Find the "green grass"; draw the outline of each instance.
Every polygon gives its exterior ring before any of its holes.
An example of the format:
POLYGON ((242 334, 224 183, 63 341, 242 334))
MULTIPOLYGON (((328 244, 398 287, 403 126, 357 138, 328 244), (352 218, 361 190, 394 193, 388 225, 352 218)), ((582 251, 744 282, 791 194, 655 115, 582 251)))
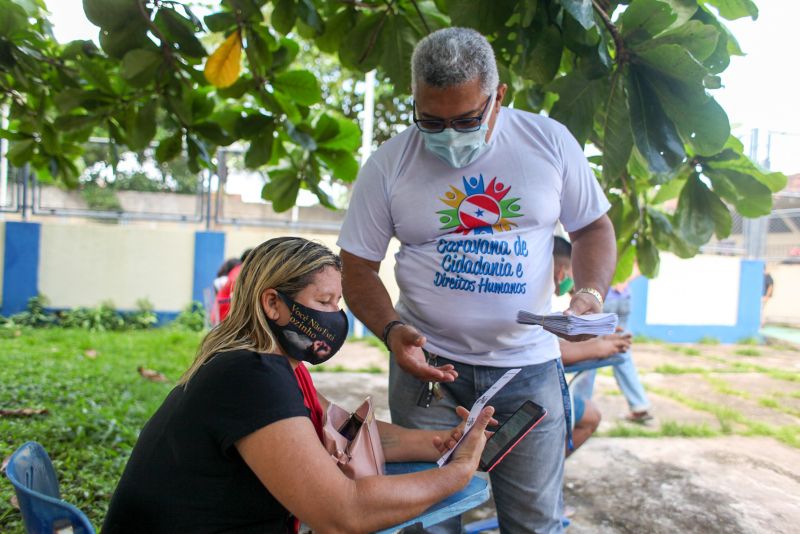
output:
POLYGON ((748 337, 738 340, 737 343, 739 345, 760 345, 761 341, 756 337, 748 337))
POLYGON ((654 368, 654 372, 661 374, 673 375, 692 374, 703 374, 707 372, 707 369, 699 367, 683 367, 670 364, 663 364, 654 368))
POLYGON ((387 348, 381 340, 374 336, 370 335, 362 337, 354 337, 348 338, 348 342, 359 342, 364 343, 370 346, 378 349, 388 357, 389 356, 389 352, 387 348))
POLYGON ((698 344, 705 345, 718 345, 720 344, 720 340, 718 338, 711 336, 705 336, 698 340, 698 344))
POLYGON ((747 399, 752 398, 749 392, 732 388, 728 382, 720 378, 706 374, 704 378, 717 392, 727 395, 747 399))
MULTIPOLYGON (((202 334, 166 329, 119 333, 104 333, 57 329, 31 330, 21 329, 19 336, 7 331, 0 338, 0 405, 4 408, 47 408, 48 415, 23 418, 0 418, 0 458, 5 458, 27 440, 41 442, 52 458, 61 483, 62 497, 84 511, 98 529, 101 524, 110 498, 140 429, 171 389, 173 383, 154 383, 142 379, 137 372, 138 365, 161 371, 172 381, 176 380, 192 360, 202 334), (90 350, 97 351, 94 359, 85 354, 90 350)), ((5 480, 0 485, 0 532, 22 532, 21 515, 10 507, 12 487, 5 480)))
POLYGON ((683 350, 683 353, 688 356, 699 356, 701 355, 701 351, 697 349, 689 347, 683 350))
POLYGON ((742 356, 759 356, 762 354, 759 350, 751 348, 744 348, 740 349, 735 349, 734 354, 742 356))
POLYGON ((733 434, 749 436, 766 436, 774 438, 793 447, 800 448, 800 426, 794 425, 775 426, 748 418, 738 410, 718 404, 691 398, 684 395, 667 389, 647 386, 647 390, 657 394, 674 400, 696 410, 710 413, 716 416, 720 424, 722 434, 733 434))
POLYGON ((705 424, 698 425, 692 424, 685 424, 674 421, 664 421, 659 429, 649 429, 640 425, 618 424, 607 432, 601 434, 610 437, 646 437, 650 438, 669 437, 687 437, 696 438, 717 437, 721 433, 705 424))

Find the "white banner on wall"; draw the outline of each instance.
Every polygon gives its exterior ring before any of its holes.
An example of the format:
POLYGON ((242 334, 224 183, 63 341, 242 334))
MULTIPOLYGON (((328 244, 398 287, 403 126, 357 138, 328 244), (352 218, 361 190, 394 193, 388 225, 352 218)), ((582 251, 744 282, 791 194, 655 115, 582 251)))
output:
POLYGON ((648 288, 646 320, 648 324, 679 325, 714 325, 733 326, 737 324, 741 260, 736 257, 714 256, 699 255, 690 259, 681 259, 673 255, 662 253, 659 277, 649 282, 648 288))

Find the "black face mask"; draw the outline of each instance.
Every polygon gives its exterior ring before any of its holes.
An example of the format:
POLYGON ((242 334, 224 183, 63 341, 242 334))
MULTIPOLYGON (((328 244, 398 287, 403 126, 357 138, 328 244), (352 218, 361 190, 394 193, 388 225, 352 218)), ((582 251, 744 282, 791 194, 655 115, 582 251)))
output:
POLYGON ((266 319, 279 344, 290 357, 317 365, 323 363, 332 357, 342 346, 348 333, 348 320, 344 311, 328 312, 315 310, 298 303, 279 292, 277 293, 289 309, 290 315, 288 324, 281 326, 274 321, 266 319))

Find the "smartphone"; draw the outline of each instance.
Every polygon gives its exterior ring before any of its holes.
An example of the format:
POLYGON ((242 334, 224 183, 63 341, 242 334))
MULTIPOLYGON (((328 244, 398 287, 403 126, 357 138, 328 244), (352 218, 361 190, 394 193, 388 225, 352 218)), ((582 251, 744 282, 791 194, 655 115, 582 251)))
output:
POLYGON ((545 409, 532 401, 528 400, 488 439, 482 454, 480 462, 480 469, 487 472, 491 471, 547 414, 545 409))

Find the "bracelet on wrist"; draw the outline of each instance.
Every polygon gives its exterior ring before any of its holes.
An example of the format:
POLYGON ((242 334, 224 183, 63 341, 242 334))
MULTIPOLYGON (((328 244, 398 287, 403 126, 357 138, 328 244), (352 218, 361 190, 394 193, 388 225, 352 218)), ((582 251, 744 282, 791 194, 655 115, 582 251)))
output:
POLYGON ((599 303, 602 308, 604 301, 603 297, 600 292, 593 288, 589 287, 585 287, 577 290, 575 294, 581 293, 585 293, 590 295, 594 297, 599 303))
POLYGON ((391 350, 388 343, 388 337, 391 331, 394 327, 407 324, 402 321, 398 320, 393 320, 388 323, 385 326, 382 333, 382 340, 387 349, 391 350))

